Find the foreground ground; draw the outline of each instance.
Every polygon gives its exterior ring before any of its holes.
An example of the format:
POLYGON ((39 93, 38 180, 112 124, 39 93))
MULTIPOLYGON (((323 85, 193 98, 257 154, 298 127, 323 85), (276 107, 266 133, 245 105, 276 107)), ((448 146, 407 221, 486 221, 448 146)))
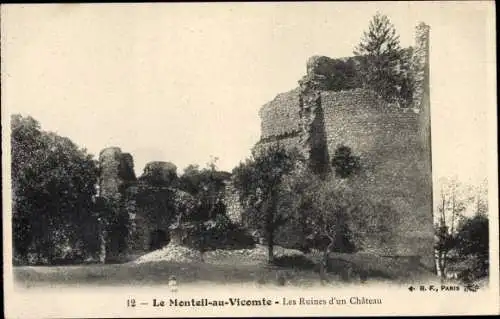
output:
MULTIPOLYGON (((170 276, 175 275, 179 285, 206 282, 217 284, 245 284, 268 285, 310 286, 319 284, 318 255, 304 255, 300 252, 276 247, 277 264, 270 266, 266 264, 267 249, 261 245, 253 249, 227 251, 223 250, 206 253, 202 259, 174 246, 150 253, 133 262, 123 264, 58 266, 27 266, 14 268, 14 277, 19 284, 24 287, 57 286, 61 285, 80 286, 94 285, 107 286, 128 285, 143 286, 166 285, 170 276)), ((367 283, 384 282, 400 283, 433 280, 433 274, 422 266, 367 254, 330 254, 328 281, 332 283, 346 282, 357 283, 366 281, 367 283)))

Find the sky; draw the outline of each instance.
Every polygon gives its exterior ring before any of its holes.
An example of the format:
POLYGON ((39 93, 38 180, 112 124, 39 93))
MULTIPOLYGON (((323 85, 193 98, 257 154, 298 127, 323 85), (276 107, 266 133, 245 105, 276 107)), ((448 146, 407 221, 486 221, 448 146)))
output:
POLYGON ((134 156, 136 174, 140 174, 148 161, 169 161, 177 165, 179 174, 189 163, 205 166, 212 156, 218 157, 217 167, 229 171, 249 155, 260 134, 259 108, 278 94, 294 88, 306 69, 307 58, 313 55, 336 57, 350 56, 371 18, 377 11, 389 17, 399 33, 402 47, 413 44, 414 26, 422 20, 431 26, 431 99, 434 179, 455 175, 464 180, 481 180, 494 170, 490 151, 496 147, 495 106, 495 55, 493 2, 469 2, 304 3, 102 4, 2 5, 2 115, 18 113, 35 117, 45 129, 67 137, 96 156, 104 147, 117 146, 134 156))

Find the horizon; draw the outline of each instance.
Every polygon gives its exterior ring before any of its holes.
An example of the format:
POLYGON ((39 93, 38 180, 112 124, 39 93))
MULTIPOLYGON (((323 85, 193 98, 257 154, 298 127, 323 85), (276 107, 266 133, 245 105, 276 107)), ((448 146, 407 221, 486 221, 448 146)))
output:
POLYGON ((488 118, 494 111, 490 95, 489 68, 494 59, 488 46, 488 6, 409 3, 369 4, 346 3, 286 4, 242 4, 198 5, 183 4, 133 5, 69 5, 2 5, 2 82, 3 112, 31 116, 40 122, 41 128, 69 138, 96 158, 103 148, 115 146, 133 156, 136 175, 141 175, 145 164, 152 161, 166 161, 176 164, 179 176, 190 163, 204 168, 212 157, 219 157, 217 165, 220 170, 229 171, 250 155, 250 149, 260 138, 259 108, 279 94, 295 88, 300 77, 305 74, 307 58, 314 55, 324 55, 334 58, 350 56, 372 17, 377 11, 388 16, 399 34, 402 48, 413 45, 414 28, 421 21, 431 26, 431 106, 433 169, 434 180, 455 175, 461 180, 481 181, 488 176, 488 118))

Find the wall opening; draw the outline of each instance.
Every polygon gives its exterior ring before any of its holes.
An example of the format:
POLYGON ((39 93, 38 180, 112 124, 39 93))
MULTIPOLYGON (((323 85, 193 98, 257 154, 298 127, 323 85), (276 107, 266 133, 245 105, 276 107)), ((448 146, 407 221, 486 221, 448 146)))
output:
POLYGON ((152 231, 150 235, 149 245, 149 249, 150 251, 162 248, 163 247, 169 243, 170 241, 169 235, 164 231, 160 229, 155 229, 157 230, 152 231))

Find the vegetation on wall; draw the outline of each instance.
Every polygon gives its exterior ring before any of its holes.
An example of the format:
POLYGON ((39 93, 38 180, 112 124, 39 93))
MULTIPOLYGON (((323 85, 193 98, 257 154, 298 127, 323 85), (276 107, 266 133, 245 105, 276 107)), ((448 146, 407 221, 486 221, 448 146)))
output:
POLYGON ((399 37, 394 26, 387 16, 377 13, 372 19, 369 24, 368 30, 364 32, 360 42, 354 50, 355 55, 365 57, 362 59, 358 60, 359 64, 357 70, 363 86, 372 89, 379 94, 385 99, 390 102, 398 101, 409 94, 409 81, 407 80, 409 68, 409 61, 405 61, 405 56, 400 44, 399 37))
POLYGON ((335 151, 332 161, 332 165, 335 171, 336 176, 342 178, 346 178, 358 172, 361 168, 359 156, 352 155, 352 149, 348 147, 341 144, 335 151))
POLYGON ((415 83, 413 65, 413 47, 402 49, 396 29, 387 16, 378 13, 369 21, 368 30, 364 32, 359 42, 353 51, 354 56, 345 58, 335 59, 324 56, 313 56, 308 62, 308 74, 300 82, 318 90, 337 91, 364 88, 373 90, 388 103, 397 104, 402 107, 409 107, 412 103, 415 83))

